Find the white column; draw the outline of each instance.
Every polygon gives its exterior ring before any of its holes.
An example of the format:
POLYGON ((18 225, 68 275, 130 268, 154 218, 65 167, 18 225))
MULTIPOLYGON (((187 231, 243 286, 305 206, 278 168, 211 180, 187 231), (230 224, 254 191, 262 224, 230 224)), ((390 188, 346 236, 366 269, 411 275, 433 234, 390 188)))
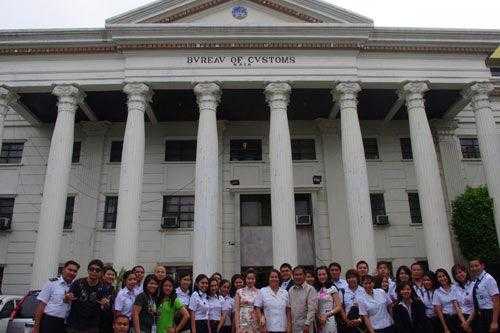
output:
POLYGON ((32 280, 32 288, 39 289, 46 283, 48 279, 56 276, 59 262, 59 254, 65 211, 74 139, 74 128, 75 116, 78 105, 84 96, 79 89, 71 85, 63 85, 54 87, 53 92, 58 98, 58 113, 51 141, 44 186, 34 257, 32 280))
POLYGON ((199 115, 197 140, 195 187, 194 228, 192 245, 193 253, 193 272, 194 276, 201 273, 209 275, 221 269, 218 243, 220 230, 219 215, 220 186, 219 181, 219 153, 216 111, 221 95, 221 88, 215 83, 200 83, 195 86, 194 90, 199 108, 199 115))
POLYGON ((18 99, 18 96, 7 88, 6 87, 0 86, 0 151, 1 151, 3 139, 3 132, 6 115, 9 109, 10 104, 14 101, 18 99))
POLYGON ((145 149, 145 132, 144 113, 152 97, 152 91, 146 84, 140 83, 129 83, 123 88, 128 97, 128 112, 123 144, 120 178, 117 219, 115 236, 114 251, 114 266, 119 270, 124 267, 129 268, 136 264, 138 250, 140 217, 142 202, 143 173, 145 149))
POLYGON ((497 237, 500 245, 500 150, 496 126, 491 105, 489 99, 489 95, 494 89, 493 85, 488 82, 478 82, 471 85, 464 91, 464 95, 471 99, 471 105, 475 114, 477 134, 480 148, 481 157, 486 177, 488 190, 490 197, 492 197, 494 205, 494 212, 497 237))
POLYGON ((269 104, 270 112, 269 151, 271 184, 272 237, 273 241, 273 266, 276 268, 286 262, 294 266, 298 264, 297 247, 297 241, 295 221, 295 205, 293 179, 293 171, 291 149, 291 143, 287 113, 287 109, 291 88, 289 84, 281 82, 267 84, 265 91, 266 99, 269 104))
POLYGON ((402 87, 399 94, 406 99, 414 163, 416 172, 420 206, 421 210, 425 237, 426 250, 429 266, 433 270, 440 268, 449 269, 454 264, 449 227, 446 212, 444 197, 437 156, 428 120, 426 115, 424 103, 424 93, 429 89, 426 82, 407 82, 402 87))
POLYGON ((347 210, 353 261, 355 263, 360 260, 366 260, 372 270, 376 265, 376 259, 371 208, 366 162, 361 132, 357 110, 357 95, 361 88, 359 84, 354 82, 343 82, 336 85, 333 93, 335 100, 340 104, 341 122, 342 158, 343 164, 346 194, 347 210))

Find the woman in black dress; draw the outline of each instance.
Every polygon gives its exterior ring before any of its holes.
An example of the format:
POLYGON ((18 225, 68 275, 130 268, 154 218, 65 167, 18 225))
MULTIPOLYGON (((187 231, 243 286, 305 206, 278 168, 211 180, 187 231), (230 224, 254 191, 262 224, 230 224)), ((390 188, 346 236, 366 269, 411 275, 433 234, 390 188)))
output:
POLYGON ((398 296, 393 308, 393 317, 396 330, 397 333, 427 333, 432 332, 432 327, 429 320, 426 315, 425 310, 425 306, 421 300, 416 297, 410 282, 406 281, 401 283, 397 286, 396 291, 398 296))

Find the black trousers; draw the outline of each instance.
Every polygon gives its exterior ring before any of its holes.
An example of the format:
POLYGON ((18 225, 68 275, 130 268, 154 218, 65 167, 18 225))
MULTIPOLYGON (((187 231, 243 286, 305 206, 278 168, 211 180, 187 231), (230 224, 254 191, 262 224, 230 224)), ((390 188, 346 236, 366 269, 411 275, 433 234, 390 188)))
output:
POLYGON ((474 319, 473 328, 475 333, 488 333, 489 331, 490 326, 493 319, 493 310, 491 309, 486 309, 484 310, 479 310, 476 314, 476 318, 474 319))
POLYGON ((196 332, 199 333, 209 333, 209 331, 208 320, 196 320, 195 322, 196 328, 196 332))
POLYGON ((232 331, 232 326, 222 326, 221 331, 220 333, 231 333, 232 331))
POLYGON ((377 333, 394 333, 395 331, 393 326, 388 327, 383 329, 379 329, 373 330, 377 333))
POLYGON ((44 314, 41 320, 40 327, 40 332, 43 333, 66 333, 65 320, 64 318, 60 318, 44 314))
POLYGON ((215 320, 211 320, 209 321, 211 333, 218 333, 217 330, 219 323, 219 321, 215 320))

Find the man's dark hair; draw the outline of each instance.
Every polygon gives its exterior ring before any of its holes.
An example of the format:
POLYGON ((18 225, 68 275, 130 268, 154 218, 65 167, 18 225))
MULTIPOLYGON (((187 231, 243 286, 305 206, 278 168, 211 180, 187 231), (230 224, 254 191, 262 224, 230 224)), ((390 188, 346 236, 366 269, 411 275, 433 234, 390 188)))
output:
POLYGON ((329 267, 327 268, 332 269, 332 267, 336 267, 337 268, 341 271, 342 271, 342 268, 340 264, 336 262, 332 262, 329 266, 329 267))
POLYGON ((114 319, 113 323, 117 322, 119 318, 120 319, 122 318, 124 319, 128 322, 129 322, 129 318, 126 315, 122 314, 117 314, 114 319))
POLYGON ((107 271, 111 271, 114 272, 115 275, 117 275, 117 273, 115 269, 114 270, 113 266, 109 265, 105 265, 107 266, 104 266, 102 270, 102 271, 104 275, 107 271))
POLYGON ((304 267, 300 265, 297 266, 293 268, 293 273, 295 273, 297 271, 301 270, 304 275, 306 271, 304 267))
POLYGON ((386 266, 388 270, 389 269, 390 271, 390 263, 387 261, 380 261, 378 262, 377 263, 377 269, 378 269, 382 266, 386 266))
POLYGON ((63 268, 65 268, 69 266, 69 265, 73 265, 77 267, 77 269, 80 269, 80 263, 79 265, 76 261, 72 260, 68 260, 70 261, 65 262, 63 268))
POLYGON ((359 265, 364 264, 369 268, 369 266, 367 262, 363 260, 361 260, 356 263, 356 268, 360 267, 359 266, 359 265))
POLYGON ((284 268, 288 268, 288 269, 292 270, 292 266, 288 263, 284 263, 280 266, 280 270, 284 268))
POLYGON ((411 270, 414 266, 420 266, 421 269, 425 271, 425 270, 424 266, 422 262, 417 262, 419 261, 412 263, 410 267, 411 270))
POLYGON ((95 259, 90 261, 87 267, 87 269, 90 269, 91 266, 96 266, 100 268, 102 272, 104 265, 102 261, 98 259, 95 259))
POLYGON ((356 269, 349 269, 346 273, 346 279, 349 279, 351 277, 356 277, 359 283, 359 278, 360 278, 358 273, 356 269))
POLYGON ((134 266, 132 269, 132 272, 136 273, 135 272, 137 268, 142 268, 145 272, 145 270, 144 266, 140 265, 136 265, 138 266, 134 266))
POLYGON ((481 264, 485 266, 486 266, 486 263, 482 258, 478 257, 474 257, 470 259, 469 262, 469 263, 473 261, 477 261, 481 264))

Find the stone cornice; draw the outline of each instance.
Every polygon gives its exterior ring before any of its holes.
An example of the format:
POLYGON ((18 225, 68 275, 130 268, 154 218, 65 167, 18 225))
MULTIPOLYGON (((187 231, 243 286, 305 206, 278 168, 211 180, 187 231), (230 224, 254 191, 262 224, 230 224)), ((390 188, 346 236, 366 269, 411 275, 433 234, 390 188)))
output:
POLYGON ((320 24, 299 24, 268 27, 254 26, 241 27, 237 26, 200 26, 180 24, 140 24, 136 25, 113 26, 106 29, 46 30, 28 30, 0 31, 0 55, 35 55, 52 54, 119 53, 129 50, 194 49, 351 49, 363 52, 409 52, 490 54, 500 42, 500 30, 453 30, 374 28, 366 25, 320 24))

